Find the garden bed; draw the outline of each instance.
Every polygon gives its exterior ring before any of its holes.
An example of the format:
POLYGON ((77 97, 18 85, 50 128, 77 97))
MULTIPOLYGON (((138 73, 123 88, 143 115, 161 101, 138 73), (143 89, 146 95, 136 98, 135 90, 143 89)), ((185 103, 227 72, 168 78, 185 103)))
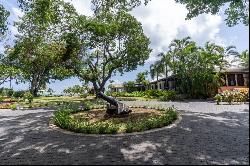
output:
POLYGON ((94 134, 111 134, 126 133, 139 132, 148 130, 156 128, 160 128, 166 126, 170 124, 177 119, 177 111, 173 108, 163 109, 141 108, 132 108, 133 112, 128 115, 117 115, 111 116, 106 114, 106 109, 102 108, 98 108, 87 111, 80 111, 80 112, 69 109, 61 109, 54 113, 53 123, 59 127, 68 130, 79 133, 94 134))

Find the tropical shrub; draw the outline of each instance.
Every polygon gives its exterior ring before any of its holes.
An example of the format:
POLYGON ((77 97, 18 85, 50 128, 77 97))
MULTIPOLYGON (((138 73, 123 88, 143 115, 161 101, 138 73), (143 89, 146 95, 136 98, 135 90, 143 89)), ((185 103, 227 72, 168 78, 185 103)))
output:
POLYGON ((80 94, 80 97, 83 98, 87 98, 88 96, 88 94, 86 93, 80 94))
POLYGON ((221 101, 228 102, 230 104, 232 104, 234 102, 245 102, 249 101, 249 90, 243 90, 235 89, 233 90, 227 90, 221 93, 217 94, 214 98, 218 105, 221 101))
POLYGON ((217 94, 214 98, 217 103, 217 105, 219 105, 223 98, 221 94, 217 94))
POLYGON ((120 97, 116 98, 120 101, 136 101, 137 99, 136 98, 122 97, 120 97))
POLYGON ((0 102, 3 102, 4 101, 4 97, 0 95, 0 102))
POLYGON ((111 93, 111 96, 118 97, 144 97, 145 93, 144 95, 144 92, 134 91, 136 92, 127 93, 129 92, 115 92, 111 93))
POLYGON ((154 98, 158 98, 163 101, 165 101, 174 100, 176 97, 176 92, 171 90, 147 90, 145 91, 137 91, 129 93, 127 92, 115 92, 111 93, 111 96, 118 97, 139 97, 154 98))
POLYGON ((23 97, 25 93, 25 91, 16 91, 13 93, 13 97, 16 98, 23 98, 23 97))
POLYGON ((3 88, 1 91, 1 92, 3 96, 12 97, 12 96, 14 92, 14 90, 9 88, 3 88))
POLYGON ((31 104, 34 98, 32 94, 29 92, 25 92, 24 97, 23 95, 24 100, 28 100, 28 103, 31 104))
POLYGON ((161 111, 165 112, 161 115, 148 117, 149 118, 143 118, 139 120, 134 122, 122 123, 118 123, 114 121, 102 121, 90 122, 89 123, 88 118, 79 120, 74 118, 71 115, 76 112, 75 111, 71 109, 66 108, 68 109, 63 108, 58 110, 54 114, 53 120, 54 124, 63 129, 66 129, 75 132, 90 134, 113 134, 117 133, 122 130, 122 131, 127 133, 144 131, 150 129, 162 127, 170 124, 175 120, 177 119, 177 114, 174 108, 169 108, 161 111))
POLYGON ((16 104, 12 104, 11 106, 10 104, 10 109, 12 110, 16 110, 17 109, 17 105, 16 104))
POLYGON ((171 91, 163 91, 163 93, 161 97, 160 96, 160 100, 164 101, 175 100, 176 98, 176 93, 177 92, 173 91, 169 90, 171 91))

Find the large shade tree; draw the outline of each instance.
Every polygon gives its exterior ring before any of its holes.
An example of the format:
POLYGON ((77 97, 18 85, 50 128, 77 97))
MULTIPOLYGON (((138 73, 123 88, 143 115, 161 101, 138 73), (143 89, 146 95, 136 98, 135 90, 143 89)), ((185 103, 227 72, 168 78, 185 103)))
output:
POLYGON ((79 16, 78 21, 75 25, 76 31, 71 33, 65 32, 62 38, 66 43, 65 64, 67 68, 73 69, 75 74, 81 79, 92 83, 97 97, 99 97, 107 101, 118 108, 118 114, 128 112, 128 108, 114 99, 105 95, 104 93, 104 88, 107 82, 114 74, 118 73, 122 74, 136 69, 138 65, 143 65, 148 58, 151 51, 149 47, 149 39, 144 34, 141 24, 135 18, 122 8, 116 8, 109 4, 108 1, 97 1, 92 3, 96 9, 94 16, 88 19, 83 16, 79 16), (98 9, 99 2, 107 2, 100 8, 98 9))
POLYGON ((30 90, 33 95, 37 96, 39 90, 44 88, 52 79, 62 79, 68 76, 68 71, 62 68, 60 64, 62 61, 62 55, 66 50, 63 44, 59 39, 58 35, 61 31, 65 31, 71 28, 67 25, 67 21, 73 19, 76 13, 73 7, 67 3, 59 0, 52 1, 42 0, 35 1, 30 1, 33 3, 25 11, 24 15, 19 22, 15 22, 19 32, 14 47, 7 49, 6 64, 19 69, 21 73, 21 77, 22 81, 30 83, 30 90))
MULTIPOLYGON (((191 19, 198 16, 199 15, 204 13, 208 14, 209 13, 214 15, 219 13, 220 11, 221 10, 225 8, 224 13, 227 16, 225 20, 227 25, 231 27, 236 25, 240 23, 242 23, 247 26, 249 25, 249 0, 174 0, 178 3, 185 5, 188 11, 188 13, 186 17, 186 19, 191 19)), ((141 3, 147 4, 147 3, 152 0, 92 0, 92 3, 96 5, 93 8, 94 12, 97 13, 100 11, 110 11, 112 8, 112 11, 116 11, 121 9, 126 11, 130 11, 131 10, 135 7, 141 5, 141 3)), ((32 0, 18 0, 19 4, 20 2, 20 7, 24 10, 28 10, 31 5, 32 7, 32 0)))

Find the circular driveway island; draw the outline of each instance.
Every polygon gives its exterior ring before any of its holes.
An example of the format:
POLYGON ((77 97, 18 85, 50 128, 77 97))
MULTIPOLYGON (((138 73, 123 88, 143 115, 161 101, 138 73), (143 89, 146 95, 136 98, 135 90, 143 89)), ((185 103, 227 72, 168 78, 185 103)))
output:
POLYGON ((137 135, 111 136, 103 136, 97 137, 82 135, 75 135, 64 133, 49 127, 49 123, 54 111, 40 109, 23 111, 19 110, 14 111, 10 110, 0 110, 0 165, 13 164, 87 164, 112 164, 110 165, 125 164, 184 164, 188 165, 193 164, 249 164, 249 104, 235 105, 217 105, 213 102, 203 102, 199 101, 181 102, 132 101, 130 102, 123 102, 129 105, 140 106, 145 105, 161 107, 169 107, 174 105, 178 110, 181 115, 182 120, 173 127, 137 135))

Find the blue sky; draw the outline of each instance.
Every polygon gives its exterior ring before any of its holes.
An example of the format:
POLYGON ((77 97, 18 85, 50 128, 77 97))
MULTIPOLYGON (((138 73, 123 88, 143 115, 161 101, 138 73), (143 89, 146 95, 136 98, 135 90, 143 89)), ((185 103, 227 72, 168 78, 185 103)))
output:
MULTIPOLYGON (((110 79, 115 81, 115 83, 121 83, 125 81, 134 80, 138 72, 141 72, 149 69, 150 64, 154 62, 156 59, 155 55, 163 51, 167 51, 168 44, 174 39, 189 36, 201 46, 207 41, 215 42, 224 46, 232 45, 236 46, 238 51, 241 52, 244 50, 249 49, 249 27, 239 24, 233 27, 229 27, 225 24, 223 10, 217 15, 203 14, 191 20, 184 20, 187 13, 185 6, 175 3, 174 0, 155 0, 150 2, 147 6, 141 6, 135 9, 131 12, 142 24, 145 34, 150 38, 151 42, 150 46, 153 50, 148 61, 146 62, 144 66, 139 66, 137 70, 127 73, 122 76, 118 74, 110 79)), ((4 5, 11 13, 9 20, 10 26, 9 24, 10 30, 13 34, 17 33, 16 29, 13 26, 13 21, 17 20, 19 16, 23 16, 16 4, 16 0, 0 0, 0 3, 4 5)), ((56 81, 47 86, 59 93, 64 89, 75 84, 81 84, 77 78, 72 78, 62 81, 56 81)), ((86 15, 92 15, 92 12, 90 8, 90 0, 65 0, 73 4, 79 13, 86 15)), ((20 84, 18 85, 14 85, 14 89, 27 89, 29 84, 20 84)), ((0 51, 3 51, 3 47, 4 43, 12 44, 13 36, 0 45, 0 51)), ((0 86, 8 87, 10 83, 6 83, 0 86)))

